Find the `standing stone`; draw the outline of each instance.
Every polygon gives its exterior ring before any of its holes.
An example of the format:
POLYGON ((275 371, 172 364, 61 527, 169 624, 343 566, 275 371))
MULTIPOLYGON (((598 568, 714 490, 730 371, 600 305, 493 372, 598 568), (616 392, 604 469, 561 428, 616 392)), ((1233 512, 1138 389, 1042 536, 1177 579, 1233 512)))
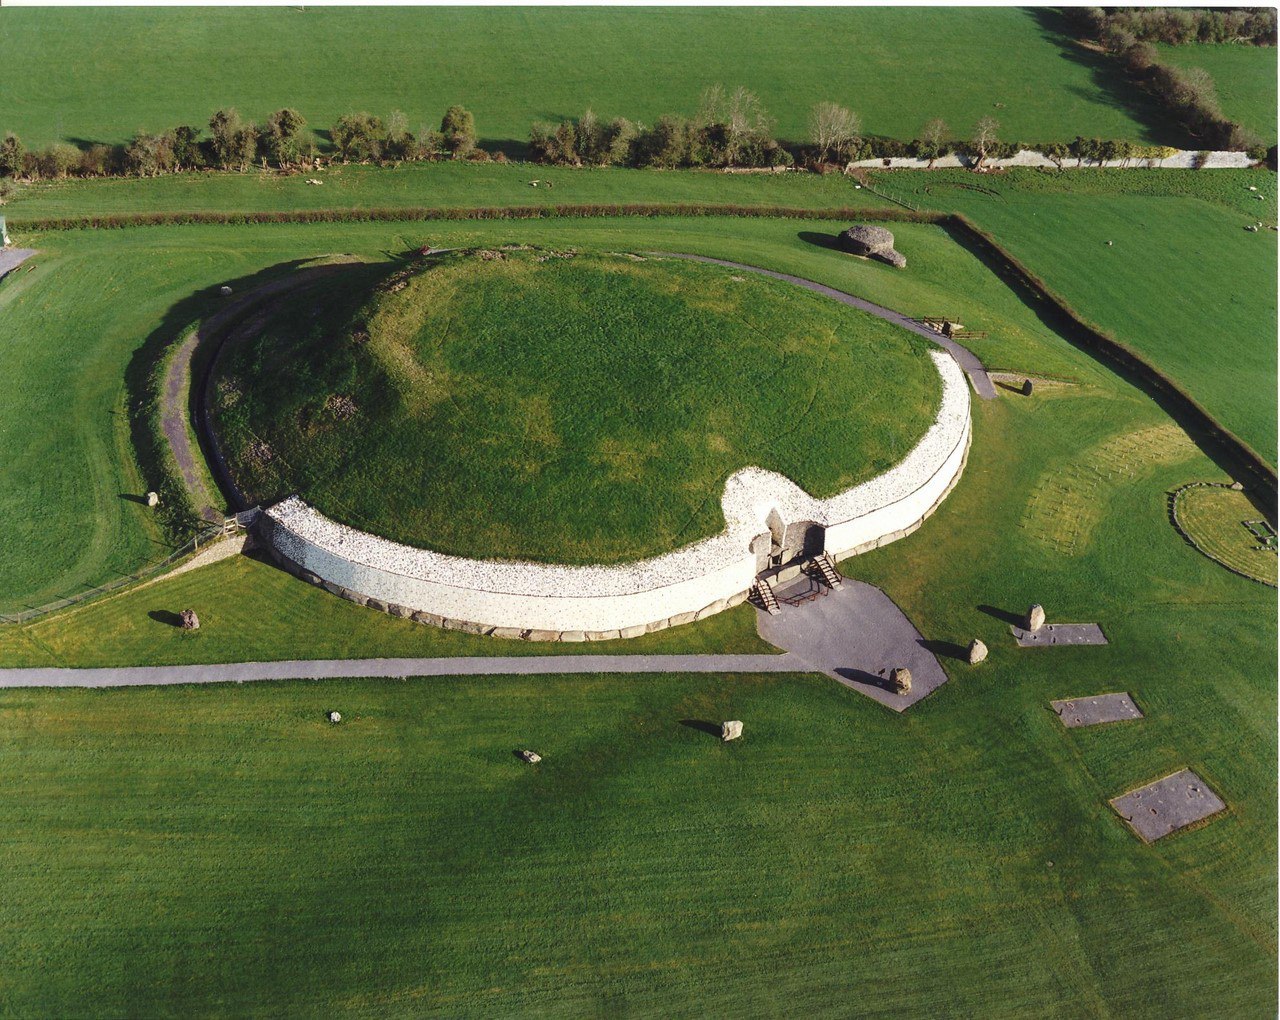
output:
POLYGON ((188 631, 198 630, 200 626, 200 622, 196 613, 193 609, 183 609, 180 614, 180 623, 181 629, 188 631))
POLYGON ((1033 381, 1029 378, 1024 380, 1022 388, 1022 394, 1025 396, 1030 396, 1033 392, 1033 381))
POLYGON ((988 647, 980 640, 975 638, 971 643, 968 649, 968 663, 971 665, 976 665, 986 660, 988 653, 988 647))
POLYGON ((1026 631, 1036 632, 1044 626, 1045 622, 1045 613, 1041 604, 1032 604, 1029 608, 1027 615, 1026 631))
POLYGON ((1244 487, 1243 484, 1237 481, 1233 481, 1230 486, 1231 490, 1236 491, 1243 491, 1244 487))
POLYGON ((230 296, 233 292, 232 288, 226 285, 220 286, 219 292, 221 296, 230 296))
POLYGON ((741 737, 743 732, 743 722, 734 720, 732 721, 726 721, 722 723, 722 741, 727 742, 741 737))
POLYGON ((342 718, 340 712, 336 711, 330 711, 327 715, 328 721, 332 724, 337 724, 341 722, 342 718))
POLYGON ((911 691, 912 683, 912 677, 909 668, 903 667, 899 667, 892 670, 890 678, 896 692, 901 695, 905 695, 911 691))
POLYGON ((159 505, 159 497, 157 492, 153 491, 149 491, 146 495, 146 505, 153 508, 159 505))

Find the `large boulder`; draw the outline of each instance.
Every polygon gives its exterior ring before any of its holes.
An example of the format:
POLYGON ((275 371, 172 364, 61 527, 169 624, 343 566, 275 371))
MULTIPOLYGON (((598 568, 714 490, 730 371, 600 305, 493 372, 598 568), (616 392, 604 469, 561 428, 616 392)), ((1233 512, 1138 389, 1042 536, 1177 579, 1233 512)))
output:
POLYGON ((1044 626, 1046 619, 1044 609, 1040 604, 1032 604, 1029 608, 1027 615, 1026 630, 1033 632, 1040 630, 1044 626))
POLYGON ((903 667, 893 668, 890 679, 896 693, 904 695, 911 691, 912 683, 912 677, 909 668, 903 667))
POLYGON ((200 626, 200 622, 196 613, 193 609, 183 609, 180 614, 180 625, 183 630, 188 631, 198 630, 200 626))
POLYGON ((733 720, 731 721, 726 721, 722 723, 722 741, 727 742, 741 737, 743 732, 743 724, 741 721, 733 720))
POLYGON ((879 226, 860 224, 851 227, 841 233, 840 238, 841 247, 852 254, 866 256, 874 255, 893 250, 895 241, 892 231, 879 226))
POLYGON ((980 640, 975 638, 968 647, 968 663, 971 665, 976 665, 984 661, 988 655, 988 647, 980 640))

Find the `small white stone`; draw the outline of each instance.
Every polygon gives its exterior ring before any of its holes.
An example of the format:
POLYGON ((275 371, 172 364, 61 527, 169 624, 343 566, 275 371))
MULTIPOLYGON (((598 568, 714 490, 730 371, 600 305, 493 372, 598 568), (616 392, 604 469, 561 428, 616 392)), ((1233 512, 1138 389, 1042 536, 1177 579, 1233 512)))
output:
POLYGON ((340 712, 336 711, 330 711, 327 715, 328 721, 333 724, 337 724, 341 722, 342 718, 340 712))

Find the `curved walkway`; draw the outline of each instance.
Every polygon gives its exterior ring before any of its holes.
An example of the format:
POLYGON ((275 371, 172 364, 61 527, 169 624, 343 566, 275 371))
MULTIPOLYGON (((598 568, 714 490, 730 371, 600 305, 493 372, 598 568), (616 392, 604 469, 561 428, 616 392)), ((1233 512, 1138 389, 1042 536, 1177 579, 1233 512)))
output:
POLYGON ((811 668, 794 654, 664 655, 586 655, 424 658, 298 660, 200 665, 88 668, 41 667, 0 669, 0 688, 59 687, 117 687, 337 678, 390 678, 499 675, 713 673, 812 672, 811 668))
POLYGON ((975 354, 953 340, 925 327, 903 314, 822 284, 792 275, 727 260, 684 253, 666 252, 650 252, 651 255, 678 258, 722 266, 774 278, 800 286, 860 310, 924 337, 949 352, 969 377, 976 393, 983 399, 994 399, 998 394, 983 364, 975 354))

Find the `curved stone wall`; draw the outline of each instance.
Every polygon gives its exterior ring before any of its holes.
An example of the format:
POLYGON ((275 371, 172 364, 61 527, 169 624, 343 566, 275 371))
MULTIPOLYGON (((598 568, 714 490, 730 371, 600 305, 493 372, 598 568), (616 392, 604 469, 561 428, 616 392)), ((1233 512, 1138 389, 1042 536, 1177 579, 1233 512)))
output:
POLYGON ((935 422, 909 454, 889 471, 829 499, 815 499, 783 475, 752 467, 735 472, 727 481, 721 502, 727 527, 718 535, 655 558, 622 565, 581 567, 467 559, 404 546, 333 522, 295 496, 266 510, 260 519, 265 546, 296 573, 348 599, 424 622, 506 637, 575 640, 628 637, 701 618, 745 600, 769 548, 770 528, 811 521, 825 528, 825 551, 838 559, 883 545, 913 531, 950 491, 963 469, 971 433, 969 388, 963 373, 948 353, 930 352, 944 384, 941 403, 935 422))

